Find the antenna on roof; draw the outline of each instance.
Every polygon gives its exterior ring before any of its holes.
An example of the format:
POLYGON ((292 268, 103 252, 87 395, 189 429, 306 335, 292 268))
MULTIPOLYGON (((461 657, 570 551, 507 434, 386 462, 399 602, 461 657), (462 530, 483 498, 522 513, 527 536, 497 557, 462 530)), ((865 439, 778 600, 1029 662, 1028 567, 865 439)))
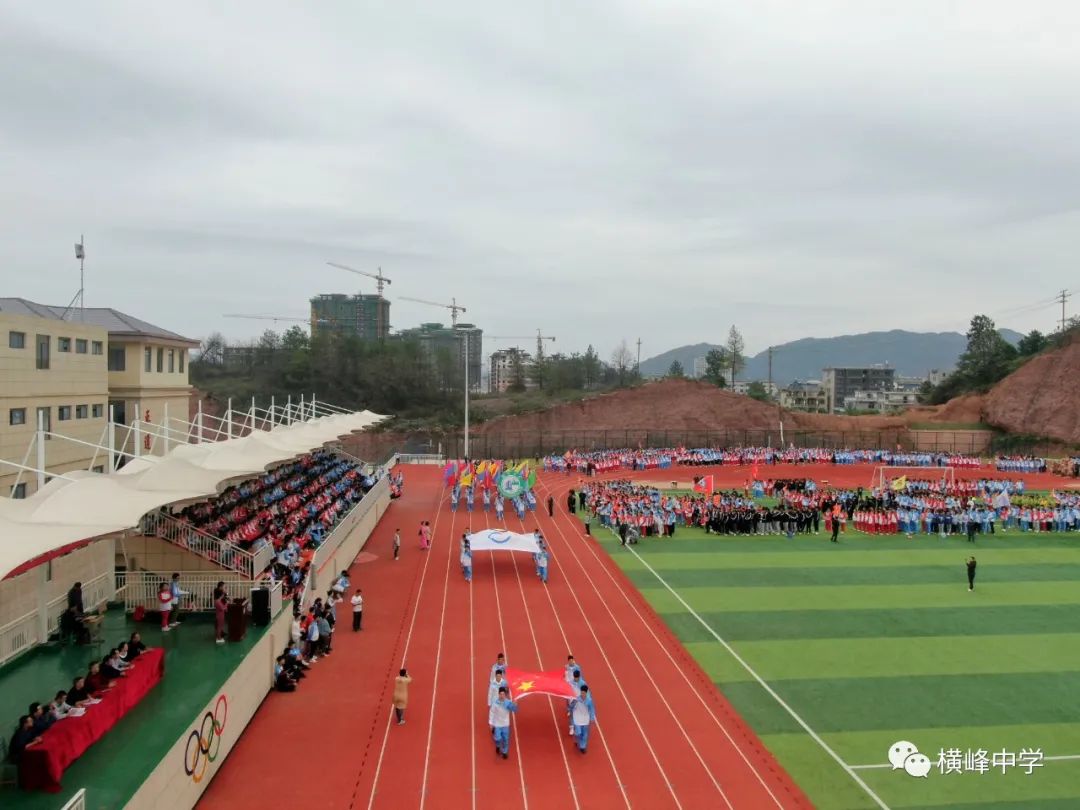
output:
POLYGON ((84 242, 84 236, 80 235, 79 241, 74 245, 75 251, 75 257, 79 260, 80 266, 80 286, 77 293, 62 314, 61 319, 66 320, 77 300, 80 308, 80 321, 85 322, 84 257, 85 259, 84 242))

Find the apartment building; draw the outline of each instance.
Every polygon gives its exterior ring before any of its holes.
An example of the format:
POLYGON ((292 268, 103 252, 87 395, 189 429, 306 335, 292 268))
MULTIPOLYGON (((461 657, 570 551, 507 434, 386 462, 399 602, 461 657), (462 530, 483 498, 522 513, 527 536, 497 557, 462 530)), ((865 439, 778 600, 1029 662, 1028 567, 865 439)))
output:
POLYGON ((796 380, 779 391, 779 399, 781 406, 787 409, 817 413, 824 413, 828 411, 828 396, 820 381, 814 380, 809 380, 802 382, 796 380))
POLYGON ((490 364, 489 389, 491 393, 504 393, 514 384, 518 375, 517 367, 520 367, 521 382, 528 389, 535 388, 535 382, 528 373, 533 361, 530 354, 515 347, 496 351, 490 357, 490 364))
POLYGON ((872 366, 858 367, 830 367, 823 370, 823 387, 827 394, 829 411, 839 411, 844 408, 846 399, 858 392, 894 390, 896 370, 888 364, 877 364, 872 366))
MULTIPOLYGON (((37 451, 23 462, 40 418, 46 430, 96 445, 106 445, 110 406, 117 425, 130 424, 138 413, 143 419, 160 425, 166 417, 187 420, 190 389, 188 378, 188 353, 198 342, 107 307, 68 311, 63 307, 42 305, 19 298, 0 298, 0 458, 33 467, 38 463, 37 451)), ((108 462, 102 451, 55 437, 45 442, 45 468, 54 473, 93 467, 104 470, 108 462)), ((0 464, 0 496, 24 497, 36 490, 36 475, 0 464)), ((164 453, 165 442, 144 437, 139 452, 164 453)), ((134 453, 133 437, 128 437, 122 449, 134 453)), ((117 448, 126 433, 117 431, 117 448)))

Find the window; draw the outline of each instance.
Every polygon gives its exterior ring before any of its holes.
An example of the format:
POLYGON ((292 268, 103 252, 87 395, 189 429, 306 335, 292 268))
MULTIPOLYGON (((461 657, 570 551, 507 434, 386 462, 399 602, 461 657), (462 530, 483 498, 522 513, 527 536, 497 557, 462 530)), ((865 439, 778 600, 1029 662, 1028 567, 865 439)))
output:
POLYGON ((36 335, 36 368, 39 370, 47 370, 50 366, 50 341, 51 339, 49 335, 36 335))
POLYGON ((21 349, 25 348, 25 340, 26 336, 25 332, 9 331, 9 348, 16 349, 21 349))
POLYGON ((92 418, 101 418, 103 415, 103 404, 93 404, 91 410, 92 418))
POLYGON ((149 346, 144 349, 144 372, 152 372, 152 350, 149 346))
POLYGON ((182 348, 179 352, 179 371, 181 374, 185 372, 185 366, 186 350, 182 348))
POLYGON ((158 373, 163 373, 164 369, 164 348, 157 348, 157 360, 156 365, 158 373))
POLYGON ((25 499, 26 495, 26 483, 24 482, 11 487, 11 499, 25 499))
POLYGON ((92 355, 103 355, 103 341, 92 341, 92 355))
POLYGON ((58 337, 58 352, 70 353, 71 349, 71 338, 67 337, 58 337))
POLYGON ((9 425, 14 426, 26 424, 26 408, 12 408, 9 412, 9 425))
POLYGON ((76 419, 86 419, 88 416, 89 406, 85 404, 75 406, 75 415, 76 419))
POLYGON ((168 352, 168 373, 175 373, 175 351, 171 349, 168 352))
POLYGON ((88 346, 88 341, 85 339, 76 339, 76 354, 87 354, 88 346))
MULTIPOLYGON (((51 431, 51 407, 37 407, 37 413, 38 421, 47 435, 51 431)), ((52 436, 46 435, 44 439, 50 440, 52 436)))
POLYGON ((114 347, 110 344, 108 359, 108 371, 124 371, 126 368, 126 352, 123 346, 114 347))
POLYGON ((58 406, 58 421, 67 421, 71 419, 71 406, 58 406))

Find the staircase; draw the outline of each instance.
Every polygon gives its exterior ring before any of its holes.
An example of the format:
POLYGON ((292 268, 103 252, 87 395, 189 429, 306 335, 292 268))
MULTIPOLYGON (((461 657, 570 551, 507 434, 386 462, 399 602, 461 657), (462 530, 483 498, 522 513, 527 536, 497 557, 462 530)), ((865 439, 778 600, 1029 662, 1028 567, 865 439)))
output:
POLYGON ((271 564, 274 554, 274 547, 267 545, 254 552, 246 550, 233 543, 213 536, 175 518, 161 511, 146 516, 144 530, 146 534, 160 538, 187 550, 224 568, 238 572, 250 580, 257 579, 271 564))

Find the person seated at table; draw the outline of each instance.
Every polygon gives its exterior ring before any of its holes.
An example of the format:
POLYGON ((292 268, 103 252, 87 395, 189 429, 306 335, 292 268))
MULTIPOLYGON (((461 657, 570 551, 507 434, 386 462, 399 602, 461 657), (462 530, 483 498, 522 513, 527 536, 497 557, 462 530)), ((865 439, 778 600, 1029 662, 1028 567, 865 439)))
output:
POLYGON ((35 732, 33 719, 28 715, 22 715, 19 720, 17 727, 11 739, 8 749, 8 757, 11 762, 18 764, 25 749, 41 741, 41 737, 35 732))
POLYGON ((110 667, 122 673, 135 666, 129 662, 121 655, 119 647, 111 649, 107 657, 107 661, 110 667))
POLYGON ((52 703, 52 713, 56 719, 63 719, 69 715, 73 707, 68 702, 68 692, 61 690, 57 692, 52 703))
POLYGON ((116 652, 115 648, 103 657, 99 665, 99 672, 104 679, 109 682, 113 682, 125 675, 119 668, 113 665, 113 657, 116 652))
POLYGON ((149 649, 142 641, 139 632, 133 632, 128 643, 128 652, 127 661, 134 661, 140 655, 149 649))
POLYGON ((72 687, 67 694, 67 703, 72 707, 84 708, 94 700, 89 689, 86 687, 86 678, 82 676, 74 678, 72 687))
POLYGON ((76 642, 81 645, 89 643, 90 639, 90 631, 85 627, 83 616, 78 611, 76 607, 70 605, 61 616, 60 621, 60 634, 62 638, 74 638, 76 642))
POLYGON ((85 681, 86 687, 93 697, 98 697, 100 693, 109 690, 113 685, 113 680, 108 678, 101 670, 100 664, 95 661, 90 663, 87 675, 85 681))
POLYGON ((28 713, 32 720, 34 730, 37 735, 41 735, 51 727, 57 718, 52 714, 51 705, 47 712, 39 702, 34 702, 29 705, 28 713))
POLYGON ((274 670, 275 680, 275 687, 278 691, 287 692, 292 692, 296 690, 296 686, 295 682, 288 674, 285 669, 285 656, 281 655, 277 657, 274 670))

